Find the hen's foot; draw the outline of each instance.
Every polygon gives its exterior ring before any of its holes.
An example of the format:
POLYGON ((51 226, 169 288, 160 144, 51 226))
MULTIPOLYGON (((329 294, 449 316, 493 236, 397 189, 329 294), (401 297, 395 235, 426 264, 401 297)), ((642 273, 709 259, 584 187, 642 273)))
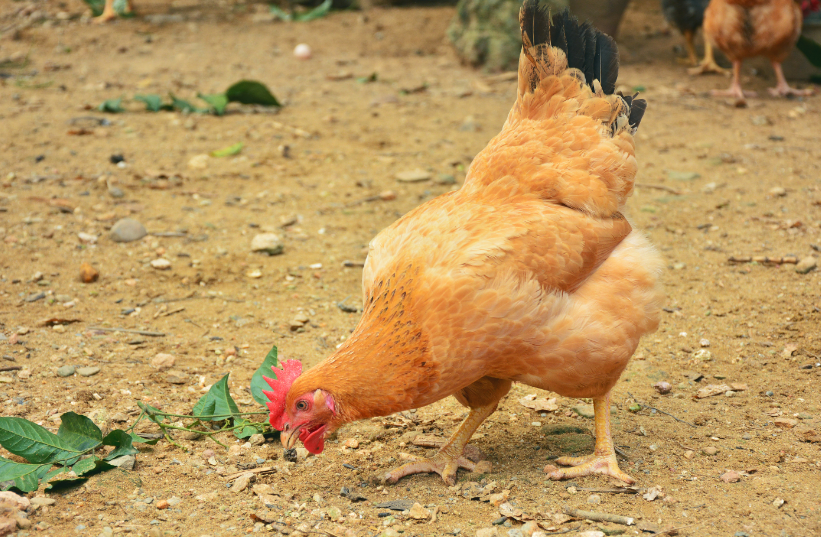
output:
POLYGON ((736 88, 735 87, 731 87, 726 90, 712 90, 711 95, 715 97, 731 97, 742 101, 746 98, 755 98, 757 95, 757 93, 752 91, 742 91, 740 87, 736 88))
POLYGON ((814 90, 810 89, 801 90, 793 88, 785 84, 784 86, 780 85, 773 88, 767 88, 770 94, 775 97, 809 96, 814 94, 814 90))
POLYGON ((591 455, 583 457, 560 457, 556 462, 561 465, 572 466, 569 468, 560 468, 550 465, 546 466, 544 470, 550 479, 557 480, 569 479, 596 474, 601 474, 610 476, 632 485, 636 481, 620 469, 617 462, 615 454, 608 455, 591 455))
POLYGON ((714 61, 705 61, 688 70, 688 74, 692 76, 695 75, 700 75, 708 73, 715 73, 727 75, 729 72, 728 70, 721 67, 714 61))
POLYGON ((99 16, 92 19, 95 24, 100 24, 108 22, 117 18, 118 16, 116 12, 112 10, 109 12, 105 11, 99 16))
POLYGON ((439 474, 447 485, 452 486, 456 483, 456 476, 459 468, 467 469, 472 472, 480 465, 485 465, 490 463, 484 462, 477 464, 463 456, 455 457, 451 457, 440 452, 433 457, 407 463, 393 470, 377 477, 381 483, 393 484, 399 481, 404 476, 420 473, 435 473, 439 474))

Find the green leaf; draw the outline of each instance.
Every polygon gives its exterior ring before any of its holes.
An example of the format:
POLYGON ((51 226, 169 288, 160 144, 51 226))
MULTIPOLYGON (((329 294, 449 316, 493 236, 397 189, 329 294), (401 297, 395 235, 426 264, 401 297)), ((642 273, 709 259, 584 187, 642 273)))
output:
POLYGON ((242 426, 234 429, 234 433, 237 438, 244 439, 249 437, 255 434, 260 434, 264 431, 257 426, 251 425, 251 422, 245 419, 238 419, 234 421, 234 426, 242 426))
POLYGON ((324 2, 315 8, 305 13, 301 14, 295 14, 293 17, 294 21, 305 22, 317 19, 323 17, 328 14, 332 5, 332 0, 325 0, 324 2))
POLYGON ((85 0, 85 2, 90 8, 94 17, 101 15, 103 11, 105 0, 85 0))
POLYGON ((77 449, 65 440, 36 424, 22 418, 14 417, 0 417, 0 443, 5 449, 14 454, 25 458, 28 462, 37 464, 50 463, 59 461, 63 464, 72 464, 68 461, 83 454, 84 450, 77 449))
POLYGON ((184 113, 203 113, 209 111, 205 109, 200 109, 196 107, 187 101, 177 98, 174 94, 170 94, 172 102, 172 107, 184 113))
POLYGON ((270 13, 274 14, 277 17, 286 22, 290 22, 294 19, 291 14, 274 5, 270 5, 270 13))
POLYGON ((271 369, 278 365, 277 353, 278 355, 277 347, 274 345, 264 359, 262 363, 252 377, 250 385, 251 394, 255 401, 264 406, 269 401, 268 397, 264 395, 263 390, 270 390, 270 387, 263 378, 263 374, 269 378, 276 378, 276 374, 271 369))
POLYGON ((363 84, 375 82, 378 80, 378 74, 375 72, 370 75, 371 76, 364 77, 360 77, 356 78, 356 82, 360 84, 363 84))
POLYGON ((121 107, 122 98, 117 98, 115 99, 109 99, 105 101, 99 105, 98 109, 103 112, 114 113, 120 113, 126 111, 121 107))
POLYGON ((138 435, 132 431, 128 434, 132 440, 132 443, 142 443, 150 445, 156 444, 159 440, 159 438, 149 439, 144 438, 138 435))
POLYGON ((800 35, 796 45, 798 49, 807 59, 812 65, 818 68, 821 68, 821 44, 804 35, 800 35))
POLYGON ((145 413, 147 418, 151 421, 158 424, 165 420, 165 416, 162 415, 162 411, 150 405, 138 401, 138 405, 145 413))
POLYGON ((222 157, 234 155, 238 154, 244 146, 242 142, 239 142, 228 147, 218 150, 213 151, 210 156, 217 157, 222 157))
POLYGON ((19 489, 23 492, 30 492, 37 489, 40 481, 49 471, 52 466, 50 463, 42 464, 32 464, 18 463, 0 456, 0 482, 9 481, 13 481, 15 487, 19 489))
POLYGON ((223 378, 216 382, 210 389, 196 404, 192 412, 193 416, 197 417, 205 421, 221 421, 239 415, 239 410, 237 405, 229 393, 228 382, 229 374, 226 374, 223 378))
POLYGON ((57 435, 62 439, 80 451, 84 452, 101 445, 103 440, 101 431, 88 417, 77 414, 73 412, 68 412, 61 415, 61 423, 57 435))
POLYGON ((256 81, 244 80, 234 84, 226 91, 225 95, 229 102, 238 102, 244 104, 258 104, 268 106, 280 107, 281 105, 265 85, 256 81))
POLYGON ((156 112, 163 110, 173 110, 173 106, 169 104, 163 104, 162 99, 158 94, 149 94, 147 95, 135 95, 133 99, 142 102, 146 104, 146 110, 156 112))
POLYGON ((112 430, 102 441, 104 445, 106 445, 115 447, 116 448, 105 457, 106 462, 121 456, 135 454, 139 452, 136 448, 133 447, 133 439, 131 435, 121 430, 112 430))
POLYGON ((88 458, 83 459, 72 466, 72 471, 78 476, 82 476, 94 473, 98 473, 105 470, 114 468, 116 467, 103 460, 93 456, 88 458))
POLYGON ((85 476, 76 478, 67 478, 49 482, 45 489, 47 491, 52 492, 63 491, 67 489, 75 489, 86 482, 89 474, 85 476))
POLYGON ((223 115, 229 101, 225 94, 211 94, 205 95, 198 92, 197 97, 208 103, 211 107, 211 111, 216 115, 219 116, 223 115))

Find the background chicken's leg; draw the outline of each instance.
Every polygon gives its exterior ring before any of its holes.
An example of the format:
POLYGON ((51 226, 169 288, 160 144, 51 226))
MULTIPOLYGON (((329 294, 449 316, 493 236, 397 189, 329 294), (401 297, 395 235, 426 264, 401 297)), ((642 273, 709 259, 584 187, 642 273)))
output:
MULTIPOLYGON (((96 23, 103 23, 117 18, 118 15, 113 6, 115 0, 106 0, 104 6, 103 12, 97 17, 92 20, 96 23)), ((131 13, 133 8, 131 0, 127 0, 125 8, 124 13, 131 13)))
POLYGON ((782 69, 781 64, 776 62, 772 62, 773 69, 774 69, 777 81, 776 87, 769 89, 770 94, 774 96, 808 96, 814 93, 812 89, 800 90, 790 87, 785 78, 782 69))
POLYGON ((717 64, 714 58, 714 50, 709 40, 705 39, 705 51, 704 58, 698 66, 688 70, 689 75, 703 74, 713 72, 727 75, 728 71, 717 64))
POLYGON ((604 474, 632 484, 635 480, 619 469, 612 441, 610 427, 610 391, 603 397, 593 399, 596 438, 594 454, 582 457, 561 457, 557 460, 558 464, 573 466, 569 468, 555 468, 548 472, 548 477, 555 480, 567 479, 594 474, 604 474))
POLYGON ((682 59, 682 63, 685 63, 689 65, 694 66, 698 64, 698 61, 694 44, 694 32, 691 30, 687 30, 683 32, 683 36, 685 39, 685 46, 687 53, 687 60, 682 59))
POLYGON ((732 70, 732 80, 730 88, 726 90, 714 90, 710 93, 714 96, 724 96, 735 97, 735 98, 743 101, 747 97, 756 97, 756 92, 747 92, 743 91, 740 84, 741 60, 734 60, 732 70))

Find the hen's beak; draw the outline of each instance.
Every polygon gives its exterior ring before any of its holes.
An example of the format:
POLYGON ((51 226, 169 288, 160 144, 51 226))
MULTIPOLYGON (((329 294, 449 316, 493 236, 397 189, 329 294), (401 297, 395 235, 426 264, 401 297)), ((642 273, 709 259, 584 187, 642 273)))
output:
POLYGON ((282 446, 286 449, 290 449, 294 448, 296 444, 299 439, 299 432, 301 427, 293 428, 292 430, 290 424, 286 424, 284 429, 280 434, 282 446))

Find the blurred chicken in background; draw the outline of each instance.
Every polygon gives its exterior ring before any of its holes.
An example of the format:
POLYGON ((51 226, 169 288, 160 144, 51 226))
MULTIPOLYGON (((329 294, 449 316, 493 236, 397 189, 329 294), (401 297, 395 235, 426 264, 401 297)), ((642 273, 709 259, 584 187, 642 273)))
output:
POLYGON ((801 8, 791 0, 711 0, 704 14, 704 30, 706 39, 714 46, 721 50, 732 62, 732 83, 728 90, 714 91, 712 95, 733 97, 742 102, 746 96, 755 96, 755 92, 744 92, 740 85, 741 64, 743 59, 759 56, 766 56, 772 64, 778 84, 769 90, 773 96, 798 96, 811 95, 813 90, 798 90, 789 86, 784 76, 781 65, 794 48, 800 34, 803 20, 801 8))
POLYGON ((711 42, 705 38, 705 51, 703 60, 699 65, 694 44, 695 33, 703 24, 705 11, 710 0, 661 0, 663 15, 667 21, 681 32, 685 39, 685 46, 688 54, 687 63, 695 68, 688 70, 692 74, 701 74, 711 72, 726 73, 726 70, 722 68, 715 62, 711 42))

